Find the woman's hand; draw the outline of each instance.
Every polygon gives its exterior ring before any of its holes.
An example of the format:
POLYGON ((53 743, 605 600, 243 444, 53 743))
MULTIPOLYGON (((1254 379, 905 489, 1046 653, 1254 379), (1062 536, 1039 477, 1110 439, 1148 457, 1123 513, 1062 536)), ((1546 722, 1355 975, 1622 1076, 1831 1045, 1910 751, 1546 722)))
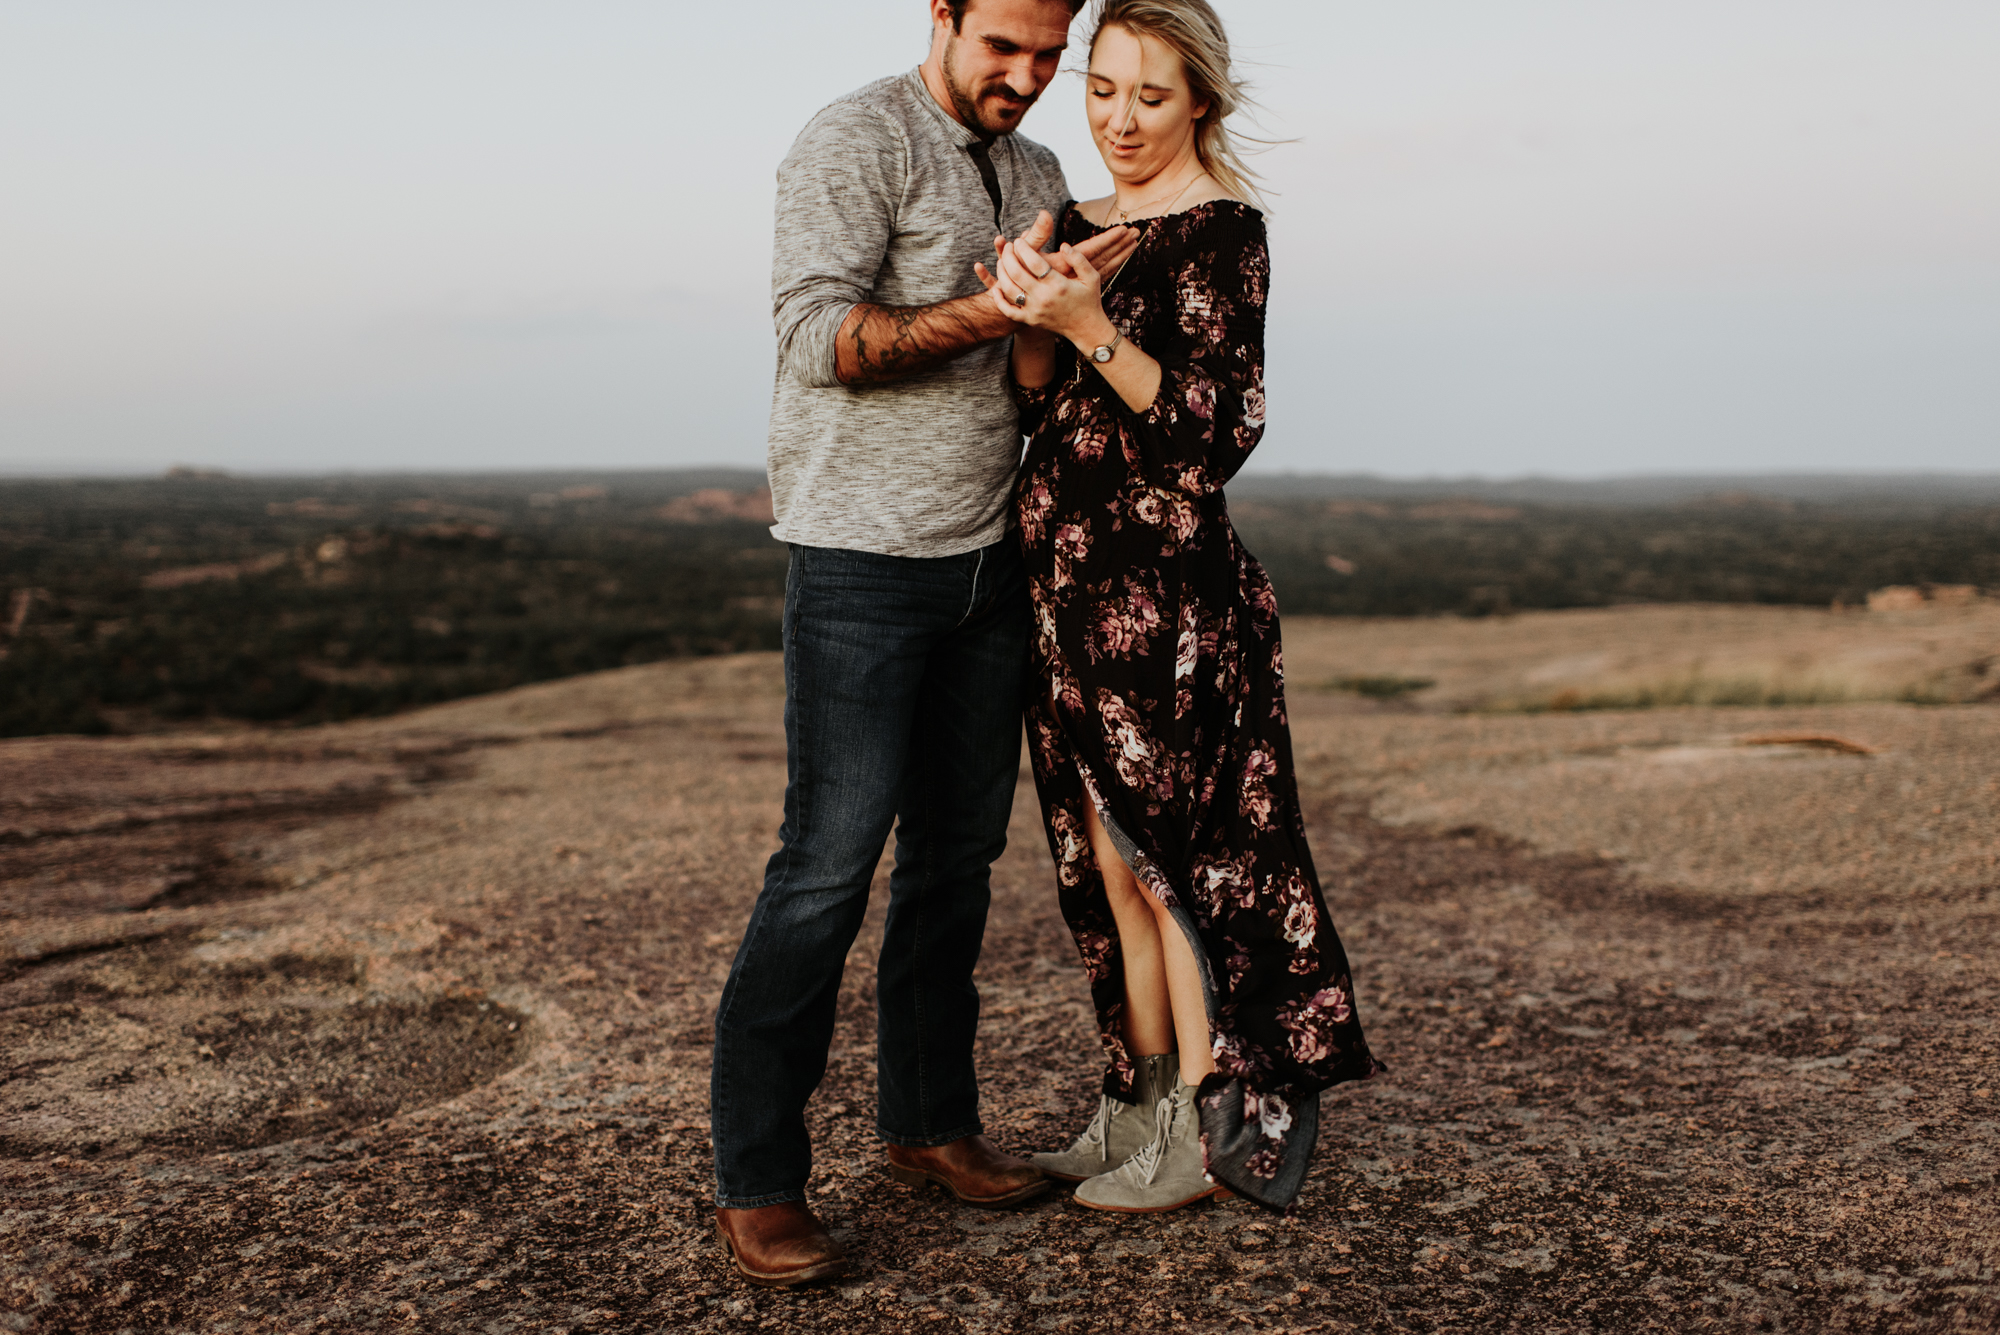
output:
MULTIPOLYGON (((1021 321, 1022 311, 1004 298, 998 290, 998 280, 981 264, 974 264, 975 272, 992 295, 996 308, 1004 312, 1015 324, 1010 361, 1010 368, 1016 384, 1029 389, 1039 389, 1054 379, 1056 336, 1048 331, 1033 328, 1021 321)), ((1011 245, 1004 236, 995 236, 996 263, 1007 254, 1011 245)))
MULTIPOLYGON (((1054 379, 1056 339, 1063 336, 1085 350, 1111 342, 1119 333, 1103 312, 1101 298, 1103 275, 1116 272, 1138 248, 1140 233, 1125 226, 1106 230, 1078 245, 1065 244, 1055 253, 1043 253, 1039 248, 1053 233, 1053 222, 1045 211, 1030 228, 1014 241, 995 237, 996 273, 977 263, 973 268, 999 311, 1016 324, 1010 367, 1017 385, 1039 389, 1054 379)), ((1134 348, 1126 362, 1137 360, 1153 368, 1152 383, 1157 386, 1157 365, 1134 348)))
MULTIPOLYGON (((974 263, 975 273, 990 294, 998 310, 1017 324, 1016 337, 1055 338, 1052 332, 1032 325, 1027 316, 1027 302, 1018 283, 1003 284, 994 270, 988 270, 984 264, 974 263)), ((1031 262, 1037 270, 1053 263, 1061 263, 1069 273, 1071 261, 1057 254, 1046 254, 1040 251, 1037 241, 1046 242, 1047 234, 1040 221, 1049 217, 1044 211, 1037 223, 1012 242, 1003 236, 994 237, 995 270, 1005 271, 1011 256, 1017 252, 1034 257, 1031 262)))
MULTIPOLYGON (((1133 412, 1144 412, 1153 404, 1163 380, 1158 361, 1122 336, 1124 332, 1110 320, 1102 305, 1102 274, 1091 256, 1069 243, 1046 255, 1017 240, 1003 245, 996 239, 998 274, 979 273, 998 309, 1017 322, 1012 363, 1017 384, 1037 388, 1053 378, 1055 337, 1070 341, 1133 412), (1109 360, 1099 363, 1091 355, 1094 348, 1113 347, 1109 360)), ((1122 264, 1138 243, 1135 229, 1119 229, 1130 235, 1131 245, 1116 257, 1122 264)))
MULTIPOLYGON (((1082 283, 1085 269, 1090 275, 1087 281, 1092 294, 1100 291, 1103 278, 1117 272, 1137 248, 1141 237, 1136 229, 1121 226, 1108 229, 1078 245, 1064 244, 1057 252, 1045 253, 1039 249, 1054 232, 1053 221, 1045 210, 1031 227, 1011 243, 1000 237, 994 238, 998 274, 977 263, 974 271, 993 298, 996 309, 1018 324, 1059 336, 1063 331, 1048 321, 1049 309, 1036 307, 1028 278, 1033 275, 1059 276, 1082 283)), ((1101 304, 1094 296, 1077 311, 1087 310, 1093 302, 1101 318, 1101 304)), ((1087 321, 1083 324, 1108 326, 1108 320, 1087 321)))
POLYGON ((1097 332, 1108 326, 1101 300, 1102 280, 1100 272, 1079 249, 1067 243, 1049 255, 1027 248, 1018 240, 1006 246, 999 256, 997 280, 990 289, 1006 314, 1029 327, 1075 341, 1087 332, 1097 332))

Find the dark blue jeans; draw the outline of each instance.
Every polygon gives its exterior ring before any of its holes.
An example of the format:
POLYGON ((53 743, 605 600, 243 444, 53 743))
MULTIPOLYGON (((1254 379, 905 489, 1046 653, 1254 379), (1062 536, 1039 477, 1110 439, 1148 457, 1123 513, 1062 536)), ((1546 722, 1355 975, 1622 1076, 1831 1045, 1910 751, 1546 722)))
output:
POLYGON ((825 1071, 844 959, 862 924, 874 872, 893 822, 897 841, 877 983, 877 1125, 885 1142, 933 1146, 981 1132, 972 1052, 980 1002, 973 981, 989 904, 989 865, 1003 852, 1018 770, 1029 617, 1025 579, 1013 536, 982 550, 950 558, 917 559, 794 545, 783 612, 788 780, 780 839, 718 1006, 710 1104, 719 1206, 741 1209, 804 1199, 812 1159, 803 1110, 825 1071))

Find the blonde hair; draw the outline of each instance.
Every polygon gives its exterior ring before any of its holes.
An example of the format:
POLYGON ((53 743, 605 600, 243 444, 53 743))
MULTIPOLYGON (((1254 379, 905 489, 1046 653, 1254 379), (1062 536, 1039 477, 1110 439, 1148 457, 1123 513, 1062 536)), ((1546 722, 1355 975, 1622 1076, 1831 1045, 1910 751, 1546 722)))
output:
POLYGON ((1194 101, 1209 104, 1196 123, 1195 149, 1203 169, 1230 193, 1263 205, 1263 198, 1253 183, 1259 178, 1242 159, 1234 138, 1223 122, 1248 102, 1247 85, 1232 73, 1230 48, 1222 22, 1207 0, 1103 0, 1095 19, 1088 48, 1091 52, 1106 27, 1118 25, 1138 36, 1152 36, 1181 58, 1194 101))

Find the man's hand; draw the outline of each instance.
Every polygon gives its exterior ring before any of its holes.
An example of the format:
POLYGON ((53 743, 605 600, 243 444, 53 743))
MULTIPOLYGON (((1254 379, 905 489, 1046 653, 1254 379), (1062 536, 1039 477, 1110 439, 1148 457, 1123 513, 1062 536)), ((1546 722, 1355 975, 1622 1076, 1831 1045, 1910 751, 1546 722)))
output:
MULTIPOLYGON (((1118 225, 1068 249, 1079 255, 1107 282, 1137 249, 1140 239, 1138 229, 1118 225)), ((995 238, 996 259, 1004 259, 1015 245, 1031 252, 1043 252, 1054 232, 1054 220, 1045 209, 1038 216, 1036 222, 1011 244, 1002 237, 995 238)), ((982 264, 975 264, 975 272, 1005 316, 1018 319, 1006 305, 1006 293, 994 294, 997 278, 982 264)), ((1076 271, 1059 252, 1041 253, 1041 260, 1057 267, 1065 276, 1076 277, 1076 271)))

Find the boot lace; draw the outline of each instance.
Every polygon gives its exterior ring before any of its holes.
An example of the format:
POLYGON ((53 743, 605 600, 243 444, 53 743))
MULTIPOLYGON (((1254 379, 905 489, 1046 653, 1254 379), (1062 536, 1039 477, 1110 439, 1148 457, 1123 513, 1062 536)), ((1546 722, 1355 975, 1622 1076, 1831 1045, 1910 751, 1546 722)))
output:
POLYGON ((1130 1162, 1130 1166, 1143 1185, 1151 1185, 1155 1179, 1160 1163, 1164 1159, 1173 1131, 1176 1111, 1175 1102, 1171 1097, 1159 1099, 1155 1109, 1155 1131, 1152 1140, 1138 1151, 1130 1162))
POLYGON ((1081 1154, 1095 1149, 1102 1160, 1108 1160, 1108 1128, 1110 1120, 1116 1115, 1119 1109, 1116 1101, 1107 1095, 1101 1095, 1098 1111, 1073 1146, 1072 1153, 1081 1154))

